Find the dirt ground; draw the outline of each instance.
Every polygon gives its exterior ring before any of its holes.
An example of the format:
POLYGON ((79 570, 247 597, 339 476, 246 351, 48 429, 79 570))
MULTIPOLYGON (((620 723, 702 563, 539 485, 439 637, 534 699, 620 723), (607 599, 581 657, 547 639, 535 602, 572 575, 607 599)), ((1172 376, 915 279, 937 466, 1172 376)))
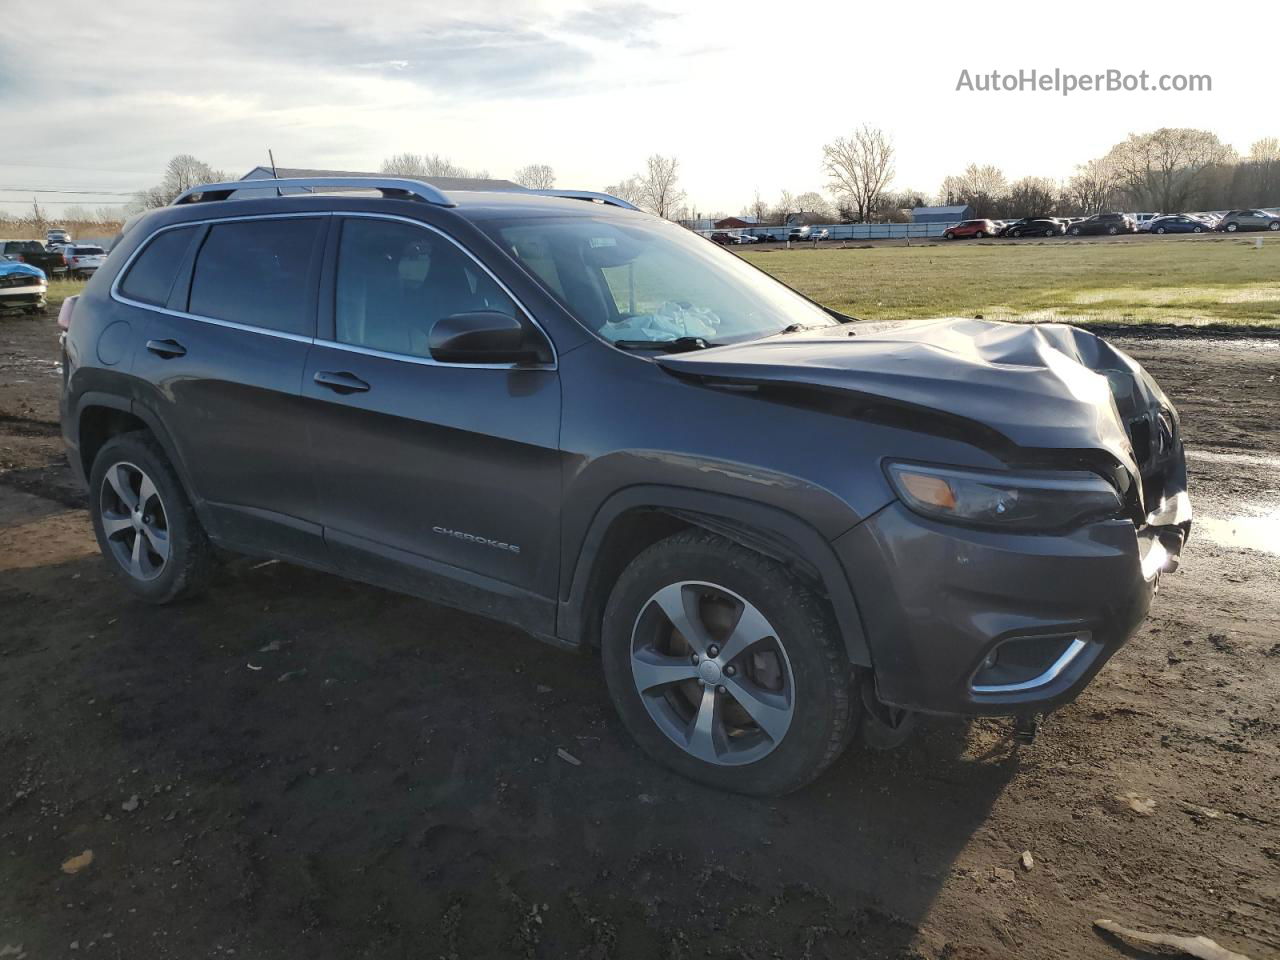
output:
POLYGON ((286 565, 233 561, 204 600, 153 610, 126 597, 97 555, 82 500, 61 460, 53 320, 0 319, 0 957, 528 958, 1098 958, 1148 955, 1094 930, 1097 917, 1148 930, 1205 935, 1252 958, 1280 958, 1280 560, 1275 550, 1280 491, 1280 340, 1120 339, 1158 377, 1180 408, 1192 453, 1193 499, 1201 515, 1181 571, 1165 580, 1149 621, 1075 704, 1050 717, 1033 747, 1013 747, 1005 721, 925 720, 907 745, 888 754, 852 750, 812 787, 780 801, 717 794, 663 772, 634 749, 613 715, 596 659, 556 651, 486 620, 286 565), (93 862, 72 874, 62 864, 88 850, 93 862))

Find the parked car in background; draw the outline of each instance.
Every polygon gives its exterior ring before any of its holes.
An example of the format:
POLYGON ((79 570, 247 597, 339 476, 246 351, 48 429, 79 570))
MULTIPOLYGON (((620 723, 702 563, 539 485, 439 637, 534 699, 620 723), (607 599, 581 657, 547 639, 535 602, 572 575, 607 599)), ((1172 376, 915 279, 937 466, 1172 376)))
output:
POLYGON ((1190 215, 1179 214, 1161 216, 1154 219, 1147 224, 1146 231, 1155 234, 1190 233, 1203 233, 1212 229, 1205 222, 1190 215))
POLYGON ((66 244, 57 248, 66 261, 68 274, 73 277, 85 278, 93 275, 106 259, 106 251, 101 246, 93 245, 82 245, 66 244))
POLYGON ((793 227, 788 230, 787 237, 788 242, 805 240, 809 239, 809 235, 812 229, 808 226, 803 226, 799 227, 793 227))
POLYGON ((820 229, 811 229, 808 239, 812 241, 826 241, 830 239, 830 235, 828 230, 824 228, 820 229))
POLYGON ((977 219, 963 221, 948 228, 944 233, 944 238, 950 240, 971 238, 980 239, 996 236, 1000 228, 991 219, 977 219))
POLYGON ((1148 212, 1132 213, 1128 215, 1134 222, 1136 232, 1148 232, 1151 223, 1163 214, 1148 212))
POLYGON ((47 278, 66 274, 66 261, 61 251, 49 251, 41 241, 32 239, 9 239, 0 241, 0 254, 34 266, 43 271, 47 278))
POLYGON ((68 231, 62 228, 51 228, 46 235, 46 247, 51 248, 59 245, 73 243, 72 238, 68 231))
POLYGON ((710 238, 712 241, 722 245, 732 244, 737 242, 736 237, 732 234, 722 231, 712 232, 710 238))
POLYGON ((1044 217, 1040 218, 1027 217, 1009 223, 999 232, 998 236, 1015 238, 1036 236, 1049 237, 1064 235, 1066 228, 1064 224, 1053 218, 1044 217))
POLYGON ((1135 222, 1129 215, 1122 213, 1100 213, 1070 225, 1067 231, 1071 236, 1105 235, 1117 235, 1123 233, 1133 233, 1136 229, 1135 222))
POLYGON ((42 311, 46 305, 47 289, 47 278, 43 270, 30 264, 13 259, 7 256, 0 256, 0 312, 11 309, 21 309, 33 314, 42 311))
POLYGON ((1259 209, 1229 210, 1214 228, 1219 231, 1228 232, 1267 230, 1280 231, 1280 216, 1259 209))

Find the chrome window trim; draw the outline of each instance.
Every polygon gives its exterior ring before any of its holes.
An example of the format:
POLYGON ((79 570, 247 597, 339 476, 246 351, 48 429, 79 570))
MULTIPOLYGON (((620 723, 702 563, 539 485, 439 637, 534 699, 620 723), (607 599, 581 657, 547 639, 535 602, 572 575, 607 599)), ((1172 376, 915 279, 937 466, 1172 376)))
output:
POLYGON ((976 694, 1004 694, 1022 692, 1037 689, 1047 685, 1057 678, 1088 646, 1088 633, 1074 638, 1065 651, 1041 674, 1028 680, 1009 684, 983 685, 971 684, 971 691, 976 694))
POLYGON ((204 218, 167 225, 156 229, 136 247, 114 278, 110 291, 111 298, 119 303, 169 316, 203 322, 218 326, 377 357, 430 366, 488 369, 553 370, 558 369, 558 352, 554 342, 534 316, 504 283, 477 257, 450 235, 431 225, 402 216, 356 211, 321 211, 204 218), (553 357, 551 364, 496 364, 446 363, 427 357, 383 351, 312 336, 308 336, 186 312, 131 299, 121 293, 119 287, 137 257, 163 232, 189 227, 256 220, 334 217, 333 216, 378 219, 402 222, 434 232, 455 246, 491 278, 541 334, 550 346, 553 357))

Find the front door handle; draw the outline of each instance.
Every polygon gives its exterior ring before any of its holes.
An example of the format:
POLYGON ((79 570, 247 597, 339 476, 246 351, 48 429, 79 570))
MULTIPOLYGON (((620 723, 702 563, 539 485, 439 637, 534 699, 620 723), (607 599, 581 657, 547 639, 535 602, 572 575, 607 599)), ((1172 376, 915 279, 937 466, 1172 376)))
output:
POLYGON ((147 341, 146 346, 147 350, 165 359, 174 358, 184 356, 187 352, 186 348, 179 342, 173 339, 152 339, 147 341))
POLYGON ((370 388, 369 384, 353 374, 346 372, 319 371, 314 374, 314 382, 329 389, 341 394, 347 394, 359 392, 367 392, 370 388))

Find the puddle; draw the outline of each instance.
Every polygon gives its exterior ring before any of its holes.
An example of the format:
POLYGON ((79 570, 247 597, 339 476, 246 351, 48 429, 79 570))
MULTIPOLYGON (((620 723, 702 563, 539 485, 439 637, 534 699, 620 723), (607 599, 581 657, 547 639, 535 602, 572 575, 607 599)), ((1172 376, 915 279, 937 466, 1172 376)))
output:
POLYGON ((1198 461, 1251 465, 1280 467, 1280 456, 1265 454, 1209 451, 1196 448, 1191 448, 1186 451, 1187 460, 1198 461))
POLYGON ((1200 515, 1193 520, 1193 537, 1201 536, 1220 545, 1238 549, 1250 549, 1280 555, 1280 507, 1267 513, 1249 516, 1237 516, 1225 519, 1200 515))

